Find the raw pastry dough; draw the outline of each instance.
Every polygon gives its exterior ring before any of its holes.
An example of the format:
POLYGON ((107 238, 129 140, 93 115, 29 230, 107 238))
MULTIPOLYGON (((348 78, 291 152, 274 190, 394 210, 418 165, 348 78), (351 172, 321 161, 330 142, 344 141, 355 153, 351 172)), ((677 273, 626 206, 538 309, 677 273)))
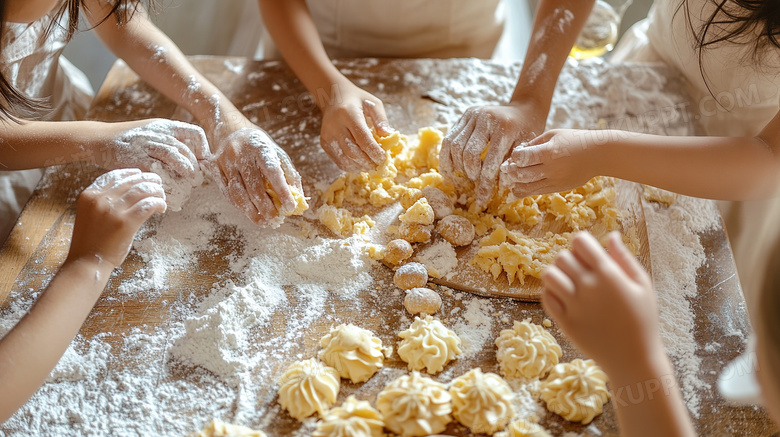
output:
POLYGON ((521 322, 515 321, 512 329, 501 330, 499 337, 494 341, 497 348, 497 360, 500 366, 501 372, 505 377, 515 378, 519 377, 532 378, 536 377, 543 378, 558 363, 562 353, 562 349, 552 335, 541 326, 530 322, 530 318, 521 322))
POLYGON ((397 232, 400 237, 410 243, 424 243, 431 240, 433 225, 425 225, 410 223, 403 223, 397 228, 397 232))
POLYGON ((454 202, 448 195, 441 190, 435 187, 424 187, 421 192, 422 196, 427 199, 427 201, 434 211, 435 219, 439 220, 454 213, 454 202))
POLYGON ((598 415, 602 413, 604 404, 609 400, 610 395, 606 387, 607 376, 593 360, 586 360, 576 359, 569 363, 559 364, 554 367, 545 381, 541 385, 541 397, 546 403, 549 410, 570 421, 588 424, 598 415))
MULTIPOLYGON (((307 200, 303 193, 298 190, 297 187, 289 186, 290 190, 296 203, 296 207, 295 210, 285 215, 288 215, 286 216, 299 215, 303 214, 309 207, 307 200)), ((281 201, 269 182, 266 181, 266 191, 278 211, 281 207, 281 201)))
POLYGON ((251 429, 247 427, 225 423, 217 419, 213 419, 211 423, 204 429, 198 432, 191 433, 186 437, 267 437, 265 433, 261 431, 251 429))
POLYGON ((410 243, 403 239, 396 239, 389 242, 385 247, 383 259, 389 263, 397 265, 411 257, 413 253, 413 249, 410 243))
POLYGON ((380 413, 372 407, 368 402, 357 400, 354 395, 350 395, 344 402, 342 406, 331 409, 325 415, 318 423, 312 437, 384 437, 384 431, 383 433, 384 424, 380 413))
POLYGON ((430 225, 434 223, 435 214, 432 207, 428 203, 427 199, 423 197, 416 201, 411 207, 406 210, 406 212, 398 217, 400 222, 409 224, 430 225))
POLYGON ((323 362, 336 370, 342 378, 349 379, 354 383, 365 382, 370 378, 383 366, 384 354, 381 340, 369 331, 351 324, 342 324, 333 329, 322 338, 320 343, 322 348, 318 355, 323 362))
POLYGON ((353 218, 352 214, 347 210, 342 208, 338 208, 328 205, 322 205, 318 211, 318 217, 319 221, 331 230, 335 234, 342 236, 349 236, 354 233, 362 235, 366 234, 370 228, 374 226, 375 222, 367 215, 357 219, 353 218))
POLYGON ((452 421, 452 410, 451 397, 444 385, 424 376, 415 371, 410 375, 401 376, 389 384, 378 394, 376 403, 378 409, 384 417, 385 425, 390 431, 405 437, 426 436, 439 433, 445 430, 448 423, 452 421))
POLYGON ((416 317, 410 328, 398 334, 402 339, 398 347, 398 354, 402 360, 408 363, 409 370, 425 370, 430 374, 435 374, 441 371, 446 364, 462 353, 460 338, 452 331, 447 328, 439 321, 428 315, 423 319, 416 317))
POLYGON ((510 423, 506 430, 495 434, 495 437, 552 437, 551 434, 539 425, 520 418, 519 420, 510 423))
POLYGON ((414 288, 423 287, 427 284, 428 276, 427 268, 423 264, 415 262, 410 262, 397 269, 393 278, 395 285, 402 289, 406 290, 414 288))
POLYGON ((279 404, 288 411, 292 417, 301 420, 316 413, 321 416, 335 403, 340 386, 340 380, 338 371, 321 363, 316 358, 294 363, 288 368, 279 380, 279 404))
POLYGON ((453 402, 453 415, 456 420, 468 428, 474 433, 483 433, 492 434, 506 426, 514 415, 514 409, 511 402, 514 396, 510 387, 500 376, 492 373, 482 373, 481 369, 475 368, 452 381, 449 391, 453 402))
POLYGON ((415 288, 408 290, 404 300, 404 305, 407 311, 412 314, 424 314, 431 315, 435 313, 441 308, 442 302, 441 297, 433 290, 426 288, 415 288))
POLYGON ((464 217, 455 215, 450 215, 442 219, 437 223, 436 228, 437 232, 447 241, 454 246, 462 246, 471 244, 475 237, 475 229, 472 223, 464 217))

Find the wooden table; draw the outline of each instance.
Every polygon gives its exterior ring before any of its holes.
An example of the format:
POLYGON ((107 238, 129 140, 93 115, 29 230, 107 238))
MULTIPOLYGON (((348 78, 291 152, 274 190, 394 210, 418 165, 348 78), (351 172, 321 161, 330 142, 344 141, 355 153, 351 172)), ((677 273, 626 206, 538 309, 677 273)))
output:
MULTIPOLYGON (((734 270, 732 255, 724 231, 718 230, 701 235, 708 262, 699 272, 697 297, 691 301, 694 311, 699 355, 702 359, 701 378, 710 388, 701 390, 701 413, 696 424, 701 435, 772 435, 777 429, 760 409, 727 406, 715 390, 716 373, 743 350, 744 345, 726 331, 750 332, 744 302, 734 270), (715 339, 722 346, 718 349, 703 349, 715 339)), ((335 167, 322 152, 314 159, 302 160, 301 141, 292 141, 293 134, 305 136, 315 142, 320 128, 320 116, 301 84, 284 64, 273 62, 246 61, 238 58, 195 57, 192 62, 251 118, 267 131, 293 158, 304 178, 338 173, 335 167)), ((48 171, 21 216, 9 239, 0 252, 0 302, 26 296, 45 285, 65 257, 74 216, 74 199, 101 171, 79 165, 70 165, 48 171)), ((492 64, 474 60, 422 61, 410 60, 356 60, 336 63, 348 77, 386 102, 391 123, 406 133, 439 122, 436 113, 446 108, 422 96, 432 83, 469 65, 480 64, 486 80, 493 80, 502 92, 511 89, 511 77, 515 77, 520 65, 492 64)), ((120 306, 110 297, 122 282, 144 266, 140 258, 133 252, 115 275, 81 331, 87 340, 98 334, 110 344, 121 347, 123 336, 137 326, 160 326, 167 323, 166 299, 176 299, 177 287, 184 287, 201 296, 209 291, 212 276, 225 266, 223 259, 232 249, 226 245, 201 261, 200 270, 172 278, 175 283, 167 293, 152 301, 124 300, 120 306)), ((188 118, 186 113, 143 83, 120 61, 111 71, 93 104, 91 118, 104 121, 119 121, 152 117, 188 118), (151 95, 151 99, 133 100, 139 92, 151 95)), ((540 305, 487 298, 487 303, 513 320, 531 316, 537 324, 545 317, 540 305)), ((291 435, 299 425, 285 414, 272 409, 276 415, 263 418, 262 425, 274 435, 291 435)), ((498 371, 493 349, 489 348, 468 362, 455 362, 452 374, 458 375, 472 367, 481 366, 484 371, 498 371)), ((323 322, 312 326, 310 335, 303 339, 300 351, 308 358, 316 353, 318 340, 331 324, 323 314, 323 322)), ((618 435, 613 407, 608 403, 604 413, 593 422, 602 436, 618 435)), ((367 317, 362 326, 379 331, 389 324, 392 332, 381 332, 379 336, 388 341, 401 327, 397 320, 390 321, 367 317)), ((592 432, 549 415, 542 422, 557 434, 567 431, 592 432)), ((563 346, 565 362, 580 355, 554 326, 553 331, 563 346)), ((402 309, 398 298, 384 302, 368 303, 398 314, 402 309)), ((389 284, 390 272, 379 267, 375 274, 389 284)), ((464 428, 451 426, 448 434, 465 435, 464 428)), ((290 358, 269 357, 281 361, 275 366, 283 370, 290 358)), ((348 314, 351 309, 335 305, 332 312, 348 314)), ((395 358, 386 365, 399 369, 405 366, 395 358)), ((0 434, 15 435, 16 430, 0 426, 0 434)), ((459 306, 453 298, 444 296, 446 305, 459 306)), ((203 423, 208 417, 194 417, 192 423, 203 423)), ((150 363, 160 361, 160 357, 149 357, 150 363)), ((311 183, 304 187, 311 193, 311 183)))

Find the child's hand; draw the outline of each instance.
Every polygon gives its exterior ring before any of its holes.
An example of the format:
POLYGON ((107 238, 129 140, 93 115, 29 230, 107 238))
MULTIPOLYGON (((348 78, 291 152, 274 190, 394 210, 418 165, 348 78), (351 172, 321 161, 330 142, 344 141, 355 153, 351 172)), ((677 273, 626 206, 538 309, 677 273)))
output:
POLYGON ((512 151, 509 159, 502 164, 500 178, 502 186, 509 187, 517 199, 533 195, 565 191, 581 186, 598 174, 599 157, 595 154, 596 144, 594 131, 582 130, 551 130, 527 143, 518 145, 512 151))
POLYGON ((640 368, 655 358, 665 356, 659 333, 656 300, 649 275, 623 244, 619 233, 613 233, 609 236, 608 253, 604 251, 599 243, 590 234, 581 232, 574 238, 572 251, 562 251, 557 257, 554 265, 545 270, 542 278, 545 289, 542 298, 543 307, 558 323, 561 329, 576 345, 583 354, 596 360, 612 378, 640 368))
POLYGON ((386 153, 373 137, 370 127, 374 127, 380 136, 386 136, 393 133, 393 129, 389 126, 382 102, 371 94, 355 86, 341 88, 340 98, 322 108, 323 114, 320 142, 322 147, 340 169, 349 172, 371 171, 386 160, 386 153))
POLYGON ((500 165, 505 160, 511 149, 522 142, 534 137, 543 131, 545 124, 545 117, 539 114, 531 105, 515 104, 502 106, 473 107, 467 110, 458 122, 443 140, 440 157, 440 171, 461 186, 465 178, 476 184, 476 204, 481 209, 485 208, 494 195, 500 165))
POLYGON ((199 152, 198 158, 204 170, 220 187, 233 204, 241 210, 254 222, 259 224, 264 223, 282 214, 286 215, 296 210, 296 203, 290 187, 294 187, 303 194, 300 176, 286 152, 279 147, 267 133, 258 127, 251 128, 240 128, 227 135, 219 144, 218 151, 212 155, 205 150, 199 152), (269 187, 275 192, 281 204, 281 211, 278 211, 267 191, 269 187))
POLYGON ((165 198, 161 178, 153 173, 143 173, 138 169, 119 169, 103 174, 81 193, 77 202, 77 212, 68 260, 105 261, 116 267, 121 264, 129 251, 134 235, 144 221, 156 212, 165 212, 166 208, 165 198))

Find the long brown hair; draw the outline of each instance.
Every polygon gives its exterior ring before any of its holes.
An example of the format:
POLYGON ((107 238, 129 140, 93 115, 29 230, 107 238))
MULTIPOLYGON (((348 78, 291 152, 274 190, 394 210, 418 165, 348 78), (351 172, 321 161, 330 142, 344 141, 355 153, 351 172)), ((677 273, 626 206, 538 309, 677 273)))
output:
MULTIPOLYGON (((23 118, 48 107, 48 99, 34 98, 26 95, 16 89, 8 78, 0 70, 0 119, 8 119, 18 123, 17 114, 23 118)), ((54 30, 56 26, 60 26, 61 18, 67 13, 68 17, 66 42, 70 40, 79 29, 80 9, 85 6, 85 0, 62 0, 46 30, 44 37, 48 38, 54 30)), ((98 25, 114 15, 120 24, 126 24, 141 4, 141 0, 114 0, 111 11, 101 20, 98 25)), ((5 30, 6 16, 6 0, 0 0, 0 38, 5 30)))

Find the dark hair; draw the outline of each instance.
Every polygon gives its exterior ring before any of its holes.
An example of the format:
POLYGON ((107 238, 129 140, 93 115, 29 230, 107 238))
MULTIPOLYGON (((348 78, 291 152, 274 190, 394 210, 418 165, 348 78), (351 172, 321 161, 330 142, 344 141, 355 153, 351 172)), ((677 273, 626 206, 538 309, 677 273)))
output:
MULTIPOLYGON (((48 100, 44 98, 35 98, 28 96, 17 90, 5 75, 0 71, 0 119, 8 119, 18 123, 16 114, 29 115, 48 107, 48 100)), ((54 15, 45 32, 44 37, 48 38, 58 25, 64 14, 68 13, 67 35, 65 40, 69 41, 79 29, 80 8, 85 7, 85 0, 62 0, 61 4, 54 15)), ((141 4, 141 0, 115 0, 112 9, 98 24, 98 25, 114 15, 121 25, 127 23, 141 4)), ((0 39, 5 32, 6 14, 6 0, 0 0, 0 39)), ((5 49, 0 46, 0 50, 5 49)))
POLYGON ((698 59, 700 71, 708 90, 712 95, 703 66, 704 50, 723 43, 746 44, 752 45, 751 56, 754 63, 759 66, 765 64, 762 56, 766 50, 773 48, 780 48, 780 0, 706 0, 714 4, 714 10, 709 17, 703 17, 704 23, 700 29, 695 29, 689 8, 689 0, 683 0, 675 14, 683 7, 685 11, 686 21, 692 33, 695 37, 695 46, 698 52, 698 59))

